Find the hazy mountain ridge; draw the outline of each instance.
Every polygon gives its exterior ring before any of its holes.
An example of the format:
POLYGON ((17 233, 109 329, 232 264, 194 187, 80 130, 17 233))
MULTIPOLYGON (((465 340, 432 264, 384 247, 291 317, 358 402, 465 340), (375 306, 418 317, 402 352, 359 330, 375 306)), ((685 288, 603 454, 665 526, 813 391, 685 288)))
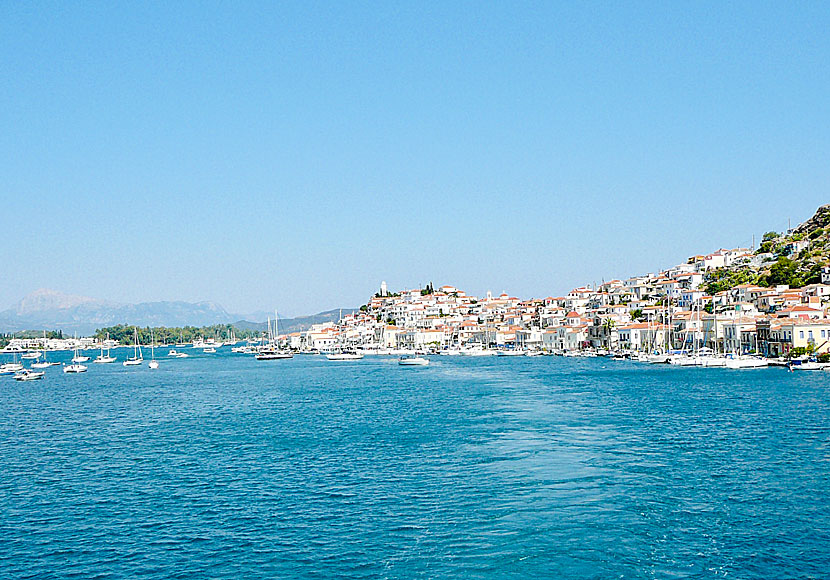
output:
MULTIPOLYGON (((315 324, 320 324, 330 322, 336 322, 339 318, 341 311, 343 315, 354 313, 357 309, 347 308, 342 309, 335 309, 322 312, 312 315, 289 318, 279 318, 279 332, 281 335, 306 330, 315 324)), ((258 323, 245 320, 241 320, 234 323, 237 328, 264 331, 267 329, 267 322, 258 323)))
MULTIPOLYGON (((145 302, 134 304, 126 304, 82 296, 72 295, 49 289, 39 289, 29 294, 9 309, 0 312, 0 332, 9 332, 38 329, 59 329, 65 333, 91 334, 97 329, 118 324, 132 324, 142 326, 205 326, 215 324, 231 324, 246 317, 230 313, 220 305, 208 301, 195 303, 180 301, 145 302)), ((308 328, 312 324, 329 321, 337 318, 338 309, 313 315, 280 320, 280 332, 291 332, 308 328)), ((238 325, 245 328, 266 329, 266 322, 241 320, 238 325)), ((351 308, 342 312, 352 312, 351 308)))

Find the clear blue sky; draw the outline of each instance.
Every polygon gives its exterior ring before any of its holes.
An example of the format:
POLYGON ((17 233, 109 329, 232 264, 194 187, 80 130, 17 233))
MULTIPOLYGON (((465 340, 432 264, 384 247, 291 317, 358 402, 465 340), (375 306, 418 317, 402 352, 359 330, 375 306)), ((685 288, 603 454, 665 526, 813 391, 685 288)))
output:
POLYGON ((750 243, 752 235, 804 220, 830 198, 830 16, 826 3, 561 3, 313 3, 4 3, 0 8, 0 145, 2 216, 0 310, 39 286, 127 302, 170 299, 216 301, 235 313, 277 307, 291 315, 362 303, 384 279, 393 288, 448 282, 478 293, 504 290, 523 297, 559 294, 579 284, 660 269, 700 252, 750 243))

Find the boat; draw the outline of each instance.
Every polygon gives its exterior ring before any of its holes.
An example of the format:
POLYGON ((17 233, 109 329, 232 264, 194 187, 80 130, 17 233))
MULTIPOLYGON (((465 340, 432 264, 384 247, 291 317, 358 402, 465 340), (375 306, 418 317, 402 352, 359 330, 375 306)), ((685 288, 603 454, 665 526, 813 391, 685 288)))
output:
POLYGON ((364 355, 355 351, 344 350, 339 352, 330 353, 326 355, 326 359, 333 361, 350 361, 363 359, 364 355))
POLYGON ((803 360, 799 361, 791 361, 788 366, 790 370, 809 371, 817 371, 822 370, 829 365, 820 363, 814 360, 803 360))
MULTIPOLYGON (((112 357, 110 354, 110 349, 108 345, 107 352, 104 356, 104 347, 102 342, 99 356, 94 359, 93 362, 99 364, 115 363, 117 357, 112 357)), ((107 344, 109 344, 109 333, 107 333, 107 344)))
POLYGON ((524 356, 530 357, 541 356, 544 354, 541 350, 529 350, 525 352, 524 351, 524 356))
POLYGON ((519 356, 524 356, 525 352, 521 350, 516 350, 505 349, 496 351, 496 355, 500 357, 519 356))
POLYGON ((731 369, 751 369, 764 368, 770 366, 767 360, 755 357, 747 356, 735 356, 733 357, 727 357, 725 363, 725 367, 731 369))
POLYGON ((40 358, 42 354, 39 350, 34 352, 25 352, 27 353, 21 355, 21 358, 27 360, 36 360, 40 358))
POLYGON ((123 366, 134 366, 141 365, 143 361, 143 358, 138 340, 137 327, 134 327, 134 355, 123 362, 123 366))
POLYGON ((269 360, 288 359, 293 358, 293 353, 289 352, 285 352, 273 350, 263 350, 255 354, 255 360, 269 360))
POLYGON ((425 366, 429 364, 429 359, 425 357, 408 355, 409 356, 403 356, 399 359, 398 364, 402 366, 425 366))
POLYGON ((190 356, 186 353, 177 351, 175 349, 171 349, 168 353, 169 358, 170 357, 177 358, 186 358, 190 356))
POLYGON ((72 364, 64 366, 63 371, 65 373, 78 373, 87 372, 88 368, 84 365, 79 363, 72 363, 72 364))
POLYGON ((216 353, 216 348, 212 347, 206 347, 208 348, 204 348, 203 351, 205 353, 216 353))
POLYGON ((0 375, 4 375, 13 374, 24 370, 24 365, 16 362, 11 363, 7 363, 0 365, 0 375))
POLYGON ((160 364, 156 360, 154 354, 154 333, 152 328, 151 331, 151 360, 148 364, 150 369, 158 369, 160 364))
POLYGON ((46 372, 40 371, 33 371, 26 369, 21 371, 14 375, 14 379, 20 381, 25 381, 38 380, 42 379, 46 372))
POLYGON ((71 362, 75 363, 79 363, 88 362, 90 359, 90 357, 85 355, 81 355, 79 350, 77 350, 78 354, 71 359, 71 362))

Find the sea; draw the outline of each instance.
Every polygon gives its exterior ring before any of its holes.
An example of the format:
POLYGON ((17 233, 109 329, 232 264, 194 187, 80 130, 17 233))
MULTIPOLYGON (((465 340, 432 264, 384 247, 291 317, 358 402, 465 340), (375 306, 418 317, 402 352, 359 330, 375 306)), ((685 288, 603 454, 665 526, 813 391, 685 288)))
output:
POLYGON ((259 361, 223 348, 213 355, 189 348, 190 359, 170 359, 159 349, 160 369, 121 366, 127 350, 118 350, 119 364, 89 366, 89 372, 71 376, 52 366, 43 381, 21 382, 0 376, 0 578, 289 579, 538 578, 719 578, 758 579, 830 578, 830 373, 678 367, 609 360, 551 357, 434 357, 428 367, 401 367, 393 357, 367 357, 360 361, 332 362, 320 356, 299 355, 289 360, 259 361))

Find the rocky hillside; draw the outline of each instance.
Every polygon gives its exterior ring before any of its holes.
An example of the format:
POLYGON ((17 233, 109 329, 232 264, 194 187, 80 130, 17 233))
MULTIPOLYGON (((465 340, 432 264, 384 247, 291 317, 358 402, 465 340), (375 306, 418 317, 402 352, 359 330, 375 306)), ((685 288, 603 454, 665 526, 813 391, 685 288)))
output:
POLYGON ((819 207, 814 216, 789 232, 766 232, 753 257, 726 268, 719 268, 706 273, 706 290, 711 294, 745 283, 767 286, 785 284, 795 288, 810 284, 821 282, 822 267, 830 265, 830 204, 819 207))

